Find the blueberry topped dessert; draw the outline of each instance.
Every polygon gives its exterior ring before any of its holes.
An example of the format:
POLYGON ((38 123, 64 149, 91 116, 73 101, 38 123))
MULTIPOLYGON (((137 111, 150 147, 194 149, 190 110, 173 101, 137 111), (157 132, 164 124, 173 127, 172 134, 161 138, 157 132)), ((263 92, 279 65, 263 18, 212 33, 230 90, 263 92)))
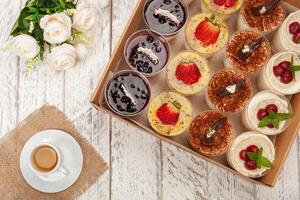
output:
POLYGON ((105 98, 108 105, 112 110, 114 112, 122 116, 133 116, 138 114, 144 110, 148 103, 150 98, 150 87, 147 79, 135 71, 125 70, 119 72, 112 77, 108 82, 106 89, 105 98))
POLYGON ((186 21, 187 16, 186 15, 186 8, 184 4, 181 0, 148 0, 145 5, 144 12, 144 18, 146 23, 149 27, 151 29, 163 35, 171 35, 175 34, 180 30, 181 30, 184 25, 186 21))
POLYGON ((156 74, 162 70, 166 65, 169 58, 169 48, 168 44, 165 39, 161 36, 151 31, 146 30, 142 30, 135 33, 129 38, 127 42, 124 50, 125 58, 129 66, 134 69, 142 73, 146 76, 152 76, 156 74))

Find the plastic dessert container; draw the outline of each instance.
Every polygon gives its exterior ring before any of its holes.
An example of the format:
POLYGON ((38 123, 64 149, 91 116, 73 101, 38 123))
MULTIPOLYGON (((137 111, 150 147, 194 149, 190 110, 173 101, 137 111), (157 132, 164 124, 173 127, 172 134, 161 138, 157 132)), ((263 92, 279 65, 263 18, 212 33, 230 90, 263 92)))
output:
POLYGON ((170 48, 169 44, 166 39, 162 36, 152 31, 148 30, 141 30, 136 32, 128 38, 124 48, 124 57, 127 63, 130 68, 137 71, 141 73, 147 77, 151 77, 156 75, 161 72, 168 62, 170 54, 170 48))
POLYGON ((246 76, 246 75, 236 70, 230 69, 222 69, 214 74, 209 83, 207 89, 206 95, 206 99, 207 103, 211 109, 220 111, 226 113, 230 113, 239 112, 243 110, 249 101, 252 95, 252 85, 250 81, 246 76))
POLYGON ((291 120, 293 114, 291 105, 288 99, 284 96, 275 94, 275 93, 269 90, 265 90, 258 93, 252 98, 247 106, 243 112, 242 121, 246 128, 250 130, 254 130, 266 135, 276 135, 281 133, 287 129, 290 124, 291 120), (277 123, 278 127, 275 127, 277 123), (270 113, 273 112, 273 114, 270 113))
POLYGON ((272 32, 279 28, 283 22, 286 16, 286 12, 285 9, 281 3, 275 5, 272 9, 268 11, 264 8, 260 9, 254 9, 257 11, 253 12, 252 10, 254 7, 259 8, 261 8, 259 6, 274 2, 279 0, 272 1, 266 0, 245 0, 240 12, 238 18, 237 24, 238 30, 249 30, 253 29, 258 31, 264 34, 267 34, 272 32))
POLYGON ((210 57, 215 53, 221 50, 225 47, 229 37, 228 28, 226 24, 221 17, 212 13, 200 13, 191 17, 185 28, 185 44, 186 48, 196 51, 201 55, 206 57, 210 57))
POLYGON ((230 68, 232 67, 245 73, 251 73, 256 71, 264 67, 268 61, 271 55, 271 49, 270 44, 266 37, 255 31, 249 31, 245 30, 243 31, 239 31, 233 34, 227 45, 226 50, 224 63, 225 67, 230 68), (250 53, 248 54, 239 55, 241 52, 250 53), (252 49, 249 48, 252 47, 252 49))
POLYGON ((234 0, 228 1, 226 2, 225 0, 221 1, 209 0, 200 0, 201 10, 203 12, 214 12, 225 20, 229 18, 231 15, 232 14, 238 11, 241 7, 243 3, 243 0, 234 0))
POLYGON ((150 29, 154 31, 167 37, 174 36, 182 30, 185 25, 188 15, 187 6, 183 0, 147 0, 144 6, 143 17, 146 24, 150 29))
POLYGON ((291 33, 289 29, 292 23, 300 23, 300 10, 297 11, 292 13, 291 13, 285 20, 282 25, 276 32, 272 40, 272 48, 273 52, 288 51, 292 51, 300 55, 300 40, 299 42, 300 35, 300 31, 299 27, 298 30, 294 32, 291 33), (298 39, 299 43, 296 42, 298 39))
POLYGON ((208 156, 219 156, 225 153, 228 149, 232 141, 233 137, 233 126, 229 123, 228 118, 224 116, 220 113, 216 111, 206 111, 197 116, 193 121, 190 127, 189 134, 189 139, 190 143, 195 150, 201 154, 208 156))
POLYGON ((190 51, 183 51, 175 55, 170 61, 167 66, 167 76, 168 84, 170 88, 175 90, 180 93, 187 96, 199 93, 206 88, 210 77, 210 69, 207 59, 199 55, 198 53, 190 51))
POLYGON ((131 117, 140 114, 147 106, 149 102, 151 95, 151 91, 150 84, 146 78, 141 74, 137 72, 130 70, 125 70, 117 72, 113 75, 107 83, 105 89, 105 99, 106 103, 112 111, 121 116, 127 117, 131 117))
POLYGON ((237 171, 245 176, 252 178, 258 178, 266 175, 271 167, 262 166, 259 169, 256 161, 250 160, 248 156, 244 154, 250 152, 255 152, 262 147, 263 151, 262 157, 263 156, 271 162, 269 163, 273 163, 275 156, 275 149, 273 144, 270 139, 266 136, 255 131, 250 131, 241 134, 236 138, 231 145, 227 154, 227 160, 231 167, 237 171))
POLYGON ((291 95, 300 92, 300 71, 295 71, 293 77, 293 67, 300 64, 300 60, 296 53, 292 52, 281 52, 272 56, 268 63, 264 69, 259 75, 258 85, 260 89, 265 90, 272 90, 277 93, 283 95, 291 95), (293 64, 291 63, 293 59, 293 64))
POLYGON ((187 129, 190 124, 192 120, 192 109, 191 104, 188 99, 181 95, 175 92, 162 92, 151 100, 148 112, 148 118, 152 128, 160 134, 166 136, 174 136, 178 135, 182 133, 187 129))

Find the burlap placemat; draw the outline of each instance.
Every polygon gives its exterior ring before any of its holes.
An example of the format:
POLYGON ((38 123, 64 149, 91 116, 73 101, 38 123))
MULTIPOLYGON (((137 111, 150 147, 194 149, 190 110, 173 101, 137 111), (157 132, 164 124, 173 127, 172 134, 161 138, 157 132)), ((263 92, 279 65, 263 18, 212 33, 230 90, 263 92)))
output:
POLYGON ((79 133, 63 113, 53 106, 44 106, 31 114, 12 131, 0 140, 0 199, 11 200, 9 199, 17 200, 21 199, 40 200, 46 200, 50 199, 59 200, 65 200, 74 199, 87 190, 107 169, 107 165, 99 154, 88 143, 79 133), (70 187, 64 191, 53 194, 48 194, 37 191, 30 187, 25 181, 21 173, 19 165, 20 161, 20 154, 24 145, 30 137, 31 138, 35 133, 49 129, 56 129, 65 131, 74 137, 80 145, 83 153, 83 169, 77 181, 70 187))

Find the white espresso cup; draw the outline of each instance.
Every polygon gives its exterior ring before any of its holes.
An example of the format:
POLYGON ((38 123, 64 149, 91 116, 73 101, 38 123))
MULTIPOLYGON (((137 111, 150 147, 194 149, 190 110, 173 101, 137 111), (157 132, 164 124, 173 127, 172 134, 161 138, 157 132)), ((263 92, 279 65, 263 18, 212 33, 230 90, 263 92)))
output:
POLYGON ((40 176, 48 176, 52 174, 57 173, 63 177, 68 175, 70 172, 66 167, 62 165, 62 157, 60 152, 58 148, 51 144, 47 143, 42 143, 37 145, 32 149, 32 150, 29 157, 29 166, 31 170, 35 173, 40 176), (51 151, 52 155, 51 156, 53 157, 53 153, 55 153, 55 162, 51 164, 51 159, 54 160, 52 159, 54 158, 50 158, 50 152, 45 152, 46 147, 48 150, 46 151, 51 151), (44 168, 40 165, 42 164, 49 164, 50 162, 51 167, 49 168, 44 168), (37 156, 38 156, 40 160, 38 162, 37 160, 37 156), (41 152, 41 149, 44 149, 43 152, 41 152), (39 154, 39 155, 36 154, 40 153, 39 154))

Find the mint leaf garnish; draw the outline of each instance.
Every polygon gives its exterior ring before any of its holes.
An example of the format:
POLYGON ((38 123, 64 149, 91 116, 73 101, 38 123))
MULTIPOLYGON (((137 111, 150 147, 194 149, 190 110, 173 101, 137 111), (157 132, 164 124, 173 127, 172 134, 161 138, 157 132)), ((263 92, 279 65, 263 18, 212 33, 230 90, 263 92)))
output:
POLYGON ((272 162, 267 158, 263 156, 263 149, 262 147, 258 150, 260 151, 254 152, 248 152, 247 155, 251 161, 252 160, 256 162, 256 164, 257 168, 261 169, 261 167, 271 168, 272 166, 272 162))
POLYGON ((270 112, 268 116, 265 117, 259 122, 258 127, 261 128, 268 126, 269 124, 273 124, 273 126, 277 129, 279 129, 279 125, 281 121, 284 121, 289 119, 293 116, 292 115, 291 113, 280 113, 270 112))
POLYGON ((205 21, 206 20, 212 23, 213 25, 218 26, 219 26, 216 21, 216 16, 214 12, 213 14, 210 14, 212 15, 208 18, 209 17, 205 17, 205 21))
POLYGON ((296 76, 296 72, 300 71, 300 65, 294 65, 294 58, 292 55, 291 59, 291 63, 292 67, 291 65, 291 70, 293 77, 294 80, 296 76))

